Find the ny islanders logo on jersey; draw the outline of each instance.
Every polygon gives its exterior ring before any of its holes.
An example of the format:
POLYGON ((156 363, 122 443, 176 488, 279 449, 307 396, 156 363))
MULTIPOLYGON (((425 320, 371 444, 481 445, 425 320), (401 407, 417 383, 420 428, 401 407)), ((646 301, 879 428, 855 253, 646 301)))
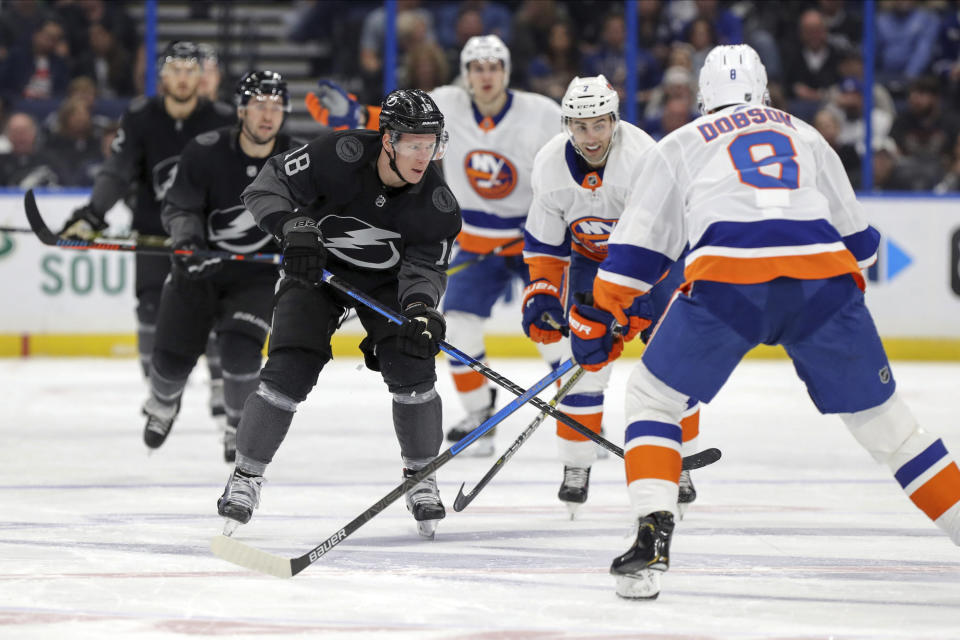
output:
POLYGON ((467 154, 464 163, 464 168, 468 181, 477 194, 486 199, 501 199, 512 193, 518 183, 518 175, 515 165, 502 155, 496 152, 487 150, 474 150, 467 154))
POLYGON ((331 254, 346 262, 368 269, 381 270, 389 269, 400 261, 400 253, 392 240, 401 238, 399 233, 374 227, 368 223, 357 218, 349 216, 328 215, 318 222, 326 249, 331 254))
POLYGON ((608 239, 616 224, 616 220, 594 217, 583 217, 570 224, 571 233, 575 242, 590 252, 599 256, 606 256, 608 239))
POLYGON ((221 248, 236 253, 248 253, 258 251, 271 240, 271 236, 260 229, 257 225, 252 214, 241 204, 227 209, 215 210, 208 215, 207 224, 209 241, 221 248))

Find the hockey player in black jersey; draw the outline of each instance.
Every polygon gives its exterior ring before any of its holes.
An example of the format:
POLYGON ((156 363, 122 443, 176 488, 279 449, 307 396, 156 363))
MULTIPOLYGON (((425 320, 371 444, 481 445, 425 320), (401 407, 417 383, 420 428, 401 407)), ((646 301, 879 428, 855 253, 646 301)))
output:
MULTIPOLYGON (((445 321, 436 308, 445 289, 449 254, 462 223, 458 204, 432 160, 441 158, 446 145, 443 115, 425 91, 396 90, 382 104, 379 131, 329 131, 290 153, 272 158, 242 196, 261 228, 275 235, 283 248, 282 279, 277 292, 268 360, 261 372, 258 390, 247 398, 238 430, 236 465, 218 502, 218 512, 227 519, 225 532, 229 535, 239 523, 247 523, 258 503, 264 472, 284 438, 299 403, 304 401, 331 355, 330 339, 347 307, 354 307, 367 335, 360 346, 368 368, 379 371, 393 397, 393 419, 406 477, 425 466, 438 454, 442 441, 441 402, 436 390, 435 356, 445 333, 445 321), (320 284, 324 267, 374 299, 412 319, 401 328, 327 284, 320 284)), ((437 521, 446 515, 433 474, 407 493, 407 506, 417 521, 420 534, 432 538, 437 521)))
MULTIPOLYGON (((147 417, 143 438, 148 447, 157 448, 164 442, 177 415, 186 381, 214 328, 223 373, 226 420, 224 455, 228 462, 235 460, 236 430, 245 398, 256 389, 261 362, 261 352, 269 326, 278 271, 270 264, 229 262, 192 257, 174 257, 171 275, 163 287, 150 375, 150 394, 143 409, 147 417)), ((162 221, 174 248, 194 250, 207 248, 241 253, 276 250, 272 236, 259 228, 239 196, 271 156, 291 150, 290 138, 279 132, 290 104, 287 86, 279 74, 271 71, 248 72, 237 85, 235 94, 239 124, 200 134, 183 149, 174 181, 163 202, 162 221)))
MULTIPOLYGON (((88 240, 106 227, 105 215, 133 186, 136 190, 132 224, 133 230, 142 234, 162 234, 161 201, 174 180, 178 158, 185 145, 197 135, 235 122, 235 111, 231 106, 197 97, 204 55, 195 43, 179 41, 169 44, 159 58, 157 66, 163 90, 161 96, 135 98, 122 117, 120 128, 112 145, 112 153, 95 179, 90 202, 74 211, 60 232, 64 238, 88 240)), ((137 300, 138 348, 144 375, 148 375, 162 286, 170 270, 170 260, 161 256, 137 255, 135 286, 137 300)), ((211 366, 211 377, 220 377, 214 362, 211 366)))

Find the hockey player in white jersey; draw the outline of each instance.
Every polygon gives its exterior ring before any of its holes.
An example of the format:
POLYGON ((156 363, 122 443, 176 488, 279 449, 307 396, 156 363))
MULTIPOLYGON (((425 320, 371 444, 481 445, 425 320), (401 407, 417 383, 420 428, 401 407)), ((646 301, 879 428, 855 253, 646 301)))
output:
MULTIPOLYGON (((598 266, 607 254, 607 239, 619 219, 645 153, 656 142, 642 130, 619 119, 619 99, 616 91, 603 75, 572 80, 561 102, 563 131, 550 140, 535 157, 533 172, 533 202, 525 225, 524 254, 532 282, 524 291, 522 327, 526 335, 539 344, 559 343, 568 331, 566 314, 575 294, 591 294, 598 266)), ((559 455, 565 469, 558 496, 574 514, 588 496, 590 471, 598 448, 585 437, 557 421, 559 455)), ((588 372, 558 407, 599 434, 603 417, 604 392, 610 378, 611 368, 588 372)), ((653 300, 643 314, 654 319, 661 314, 673 290, 682 282, 682 268, 672 270, 643 301, 653 300)), ((682 420, 684 454, 696 452, 700 405, 694 401, 682 420)), ((682 509, 697 496, 687 471, 682 472, 680 502, 682 509)))
POLYGON ((766 72, 756 52, 747 45, 718 46, 709 53, 700 74, 701 117, 672 133, 650 151, 626 209, 611 238, 594 286, 594 306, 578 305, 571 310, 571 345, 578 362, 600 364, 616 358, 619 338, 610 325, 629 326, 627 309, 646 293, 688 244, 686 283, 665 312, 627 385, 625 461, 631 508, 639 531, 632 546, 611 564, 619 595, 628 598, 655 598, 659 593, 660 574, 668 569, 680 470, 680 417, 690 396, 710 402, 745 354, 757 344, 782 344, 817 408, 824 413, 836 413, 876 460, 888 466, 910 499, 960 546, 960 469, 939 438, 920 427, 896 391, 889 362, 864 299, 862 269, 875 261, 880 235, 868 225, 838 156, 813 127, 765 104, 766 72))
MULTIPOLYGON (((459 200, 464 221, 452 267, 510 243, 502 252, 450 277, 443 308, 447 323, 449 341, 475 359, 485 360, 484 326, 495 303, 519 279, 528 285, 530 276, 522 257, 523 228, 532 200, 531 176, 536 152, 559 131, 560 109, 552 100, 541 95, 509 89, 510 51, 496 35, 471 37, 460 54, 461 73, 468 90, 453 86, 438 87, 431 93, 449 123, 451 139, 444 171, 449 186, 459 200)), ((446 433, 448 440, 457 441, 494 413, 494 390, 484 376, 452 358, 448 363, 466 416, 446 433)), ((494 429, 472 447, 474 455, 492 455, 494 429)), ((560 361, 561 349, 545 346, 540 353, 553 366, 560 361)))
MULTIPOLYGON (((450 138, 443 164, 445 180, 461 205, 463 224, 450 270, 497 250, 497 254, 450 275, 443 310, 447 323, 447 340, 475 359, 485 361, 484 326, 496 301, 518 280, 529 285, 529 275, 522 257, 523 226, 532 200, 531 177, 535 153, 559 131, 560 108, 546 96, 509 89, 511 59, 509 50, 497 35, 471 36, 460 53, 460 72, 466 87, 445 85, 428 92, 443 112, 450 138)), ((447 440, 458 441, 494 413, 495 390, 483 375, 451 358, 449 362, 456 390, 467 415, 447 432, 447 440)), ((317 97, 307 103, 315 119, 333 125, 376 128, 376 110, 357 104, 353 97, 329 81, 323 80, 317 97)), ((489 457, 493 452, 494 427, 463 454, 489 457)), ((538 346, 543 359, 552 366, 559 364, 563 349, 542 344, 538 346)))

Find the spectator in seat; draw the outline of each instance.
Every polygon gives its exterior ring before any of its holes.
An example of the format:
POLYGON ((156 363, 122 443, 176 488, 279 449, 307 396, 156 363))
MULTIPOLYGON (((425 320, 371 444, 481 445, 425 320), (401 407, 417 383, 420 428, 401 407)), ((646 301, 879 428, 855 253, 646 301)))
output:
POLYGON ((934 77, 923 77, 913 81, 908 91, 906 109, 896 117, 890 133, 911 172, 916 174, 916 182, 920 188, 930 189, 937 183, 949 161, 960 126, 957 116, 953 112, 944 111, 941 104, 940 85, 934 77))
POLYGON ((103 23, 94 23, 88 28, 89 48, 80 55, 76 65, 77 75, 87 76, 94 80, 97 93, 103 98, 132 97, 135 92, 132 67, 130 57, 103 23))
POLYGON ((859 190, 861 183, 861 160, 853 144, 841 143, 839 139, 841 121, 841 117, 836 108, 828 106, 819 110, 815 115, 813 121, 814 126, 838 155, 854 188, 859 190))
POLYGON ((579 56, 572 25, 566 21, 557 21, 551 28, 547 51, 530 62, 528 76, 531 90, 548 96, 559 102, 564 95, 570 82, 577 74, 579 67, 579 56))
POLYGON ((939 20, 934 12, 920 5, 914 0, 893 0, 882 10, 878 12, 876 20, 876 44, 878 75, 882 82, 894 93, 895 97, 902 96, 910 81, 926 73, 930 68, 937 39, 939 24, 939 20))
POLYGON ((26 113, 18 112, 11 115, 4 129, 4 134, 11 144, 11 152, 0 155, 0 185, 24 188, 58 186, 62 184, 53 159, 48 153, 38 148, 38 127, 33 117, 26 113))
POLYGON ((93 186, 95 173, 103 161, 99 138, 95 134, 92 116, 89 106, 82 97, 74 97, 64 101, 57 113, 57 130, 47 138, 43 149, 57 162, 58 172, 64 186, 93 186))
POLYGON ((786 56, 784 71, 785 88, 790 102, 790 112, 807 121, 811 120, 813 115, 826 98, 826 91, 840 80, 838 68, 840 53, 828 41, 828 32, 822 14, 815 9, 810 9, 801 14, 798 30, 800 47, 789 51, 786 56))
POLYGON ((67 57, 69 52, 63 28, 57 21, 48 19, 33 33, 30 48, 18 48, 11 50, 0 74, 0 89, 5 95, 40 100, 55 98, 62 95, 70 79, 70 69, 67 57))

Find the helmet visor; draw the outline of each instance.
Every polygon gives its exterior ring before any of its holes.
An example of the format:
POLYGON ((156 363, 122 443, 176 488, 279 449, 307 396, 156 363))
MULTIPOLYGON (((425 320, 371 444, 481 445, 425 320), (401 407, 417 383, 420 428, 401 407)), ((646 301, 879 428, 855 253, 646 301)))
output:
POLYGON ((412 139, 409 134, 404 139, 399 132, 393 132, 391 142, 397 154, 405 157, 414 158, 427 156, 431 160, 441 160, 444 156, 446 151, 449 138, 448 132, 443 131, 432 140, 424 139, 412 139))

